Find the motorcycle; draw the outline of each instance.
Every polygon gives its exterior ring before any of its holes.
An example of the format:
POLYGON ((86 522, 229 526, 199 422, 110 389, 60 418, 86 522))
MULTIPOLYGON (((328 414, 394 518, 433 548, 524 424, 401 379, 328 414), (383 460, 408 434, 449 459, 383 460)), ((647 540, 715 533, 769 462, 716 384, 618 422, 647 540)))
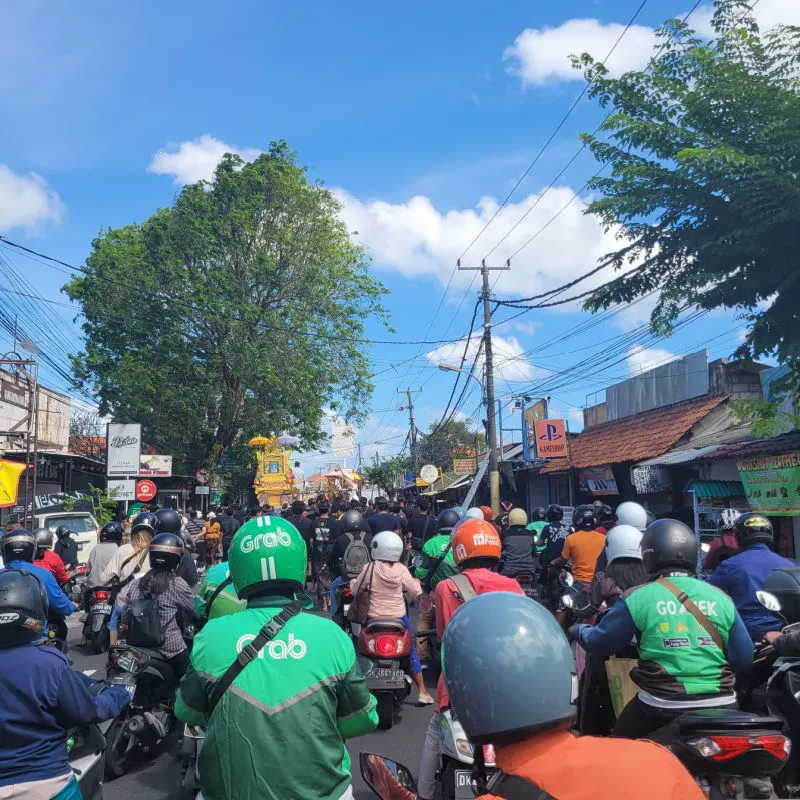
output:
MULTIPOLYGON (((434 681, 438 681, 439 675, 441 671, 441 641, 436 630, 433 629, 429 630, 417 630, 417 639, 427 639, 429 643, 428 648, 428 666, 431 675, 434 681)), ((427 613, 435 610, 434 596, 431 594, 423 594, 417 600, 417 607, 420 612, 427 613)))
POLYGON ((404 668, 412 651, 412 640, 410 631, 401 619, 376 618, 370 620, 362 627, 358 637, 356 649, 358 660, 369 690, 376 697, 379 728, 386 730, 391 728, 401 703, 410 694, 412 681, 404 668))
POLYGON ((103 800, 104 763, 105 759, 106 740, 105 735, 111 726, 113 721, 105 721, 82 728, 72 729, 68 732, 67 744, 69 763, 78 783, 78 788, 84 800, 103 800))
POLYGON ((539 593, 538 586, 535 580, 535 574, 532 572, 523 572, 516 575, 515 578, 526 596, 534 600, 539 600, 539 593))
POLYGON ((110 643, 110 634, 109 625, 117 593, 113 587, 97 587, 89 589, 88 614, 84 626, 83 633, 87 640, 87 644, 95 654, 100 654, 108 650, 110 643))
POLYGON ((80 604, 82 599, 86 578, 87 568, 85 564, 81 564, 74 567, 67 572, 68 578, 60 587, 65 594, 74 602, 80 604))

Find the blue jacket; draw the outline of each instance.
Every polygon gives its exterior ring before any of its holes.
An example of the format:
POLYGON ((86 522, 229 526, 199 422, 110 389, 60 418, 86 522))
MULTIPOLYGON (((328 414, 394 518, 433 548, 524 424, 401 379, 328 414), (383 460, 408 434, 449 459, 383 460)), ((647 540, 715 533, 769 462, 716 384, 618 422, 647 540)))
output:
POLYGON ((67 729, 114 718, 130 700, 127 691, 118 686, 109 687, 93 698, 86 685, 95 682, 70 669, 67 657, 55 648, 47 646, 25 645, 0 650, 0 752, 0 786, 54 778, 70 773, 67 746, 67 729))
POLYGON ((71 615, 75 609, 74 605, 61 589, 50 571, 23 560, 17 560, 5 565, 6 569, 13 569, 21 571, 27 571, 38 578, 46 590, 50 609, 65 616, 71 615))
POLYGON ((782 624, 778 618, 761 605, 756 596, 756 591, 762 590, 767 577, 777 568, 795 566, 794 562, 775 553, 765 544, 756 544, 722 562, 708 578, 708 582, 725 592, 730 596, 743 620, 752 641, 759 641, 766 632, 781 630, 782 624))

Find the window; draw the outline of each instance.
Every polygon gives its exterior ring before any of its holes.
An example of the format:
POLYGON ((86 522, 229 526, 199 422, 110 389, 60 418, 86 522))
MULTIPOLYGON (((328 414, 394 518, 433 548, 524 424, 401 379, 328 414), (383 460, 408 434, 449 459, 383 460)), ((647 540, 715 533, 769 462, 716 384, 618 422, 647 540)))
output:
POLYGON ((46 524, 49 529, 54 532, 60 526, 65 526, 73 533, 84 533, 97 530, 91 517, 87 516, 66 516, 62 517, 56 516, 46 518, 46 524))

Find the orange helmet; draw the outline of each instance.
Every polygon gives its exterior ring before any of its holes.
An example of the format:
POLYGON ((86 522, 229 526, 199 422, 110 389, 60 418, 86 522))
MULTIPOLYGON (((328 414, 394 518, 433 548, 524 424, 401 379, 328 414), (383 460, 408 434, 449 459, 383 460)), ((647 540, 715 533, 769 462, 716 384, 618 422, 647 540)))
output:
POLYGON ((480 509, 483 513, 485 520, 491 522, 493 519, 493 515, 491 507, 485 505, 480 507, 480 509))
POLYGON ((451 545, 455 565, 460 566, 463 562, 476 558, 493 558, 499 560, 501 556, 502 548, 500 537, 494 526, 489 522, 483 520, 465 519, 454 528, 451 537, 451 545))

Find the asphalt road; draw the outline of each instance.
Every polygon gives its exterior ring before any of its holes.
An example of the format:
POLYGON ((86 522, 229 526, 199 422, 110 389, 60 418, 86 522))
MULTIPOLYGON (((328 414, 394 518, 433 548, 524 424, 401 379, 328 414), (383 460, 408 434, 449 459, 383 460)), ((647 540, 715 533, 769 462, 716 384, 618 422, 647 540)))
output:
MULTIPOLYGON (((356 800, 366 800, 376 797, 364 783, 359 773, 359 753, 363 751, 379 753, 406 764, 416 776, 420 753, 432 707, 416 707, 416 689, 412 689, 412 693, 404 705, 401 717, 390 731, 376 731, 347 743, 353 765, 353 787, 356 800)), ((186 793, 180 788, 181 764, 177 757, 177 739, 156 759, 134 767, 127 775, 105 785, 105 800, 129 800, 146 797, 150 800, 186 800, 186 793)), ((80 623, 76 614, 69 622, 70 632, 70 652, 75 669, 100 678, 105 676, 106 655, 94 656, 75 646, 80 636, 80 623)), ((417 622, 412 608, 412 625, 417 622)))

